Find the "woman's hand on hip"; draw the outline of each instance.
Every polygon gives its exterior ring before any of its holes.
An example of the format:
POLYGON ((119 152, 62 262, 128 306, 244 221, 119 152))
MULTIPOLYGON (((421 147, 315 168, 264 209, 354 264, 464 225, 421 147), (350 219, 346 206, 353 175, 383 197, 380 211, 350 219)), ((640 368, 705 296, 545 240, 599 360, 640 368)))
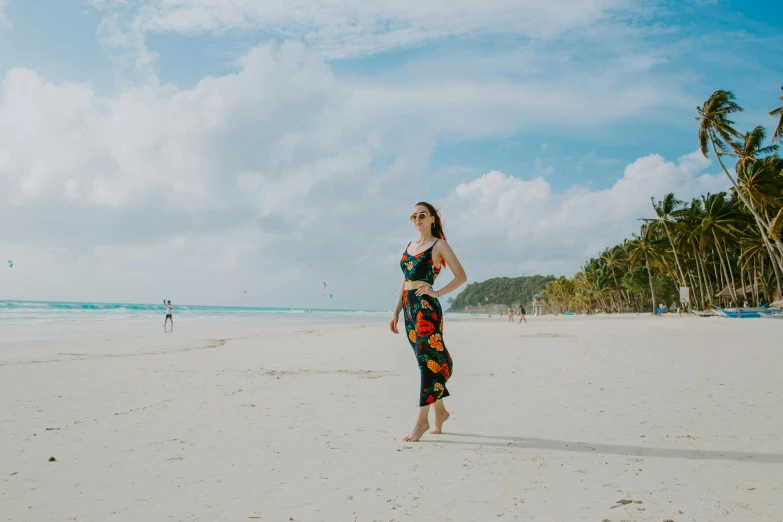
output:
POLYGON ((439 297, 436 291, 432 287, 431 285, 426 285, 426 284, 418 287, 416 292, 416 296, 420 296, 425 295, 436 298, 439 297))

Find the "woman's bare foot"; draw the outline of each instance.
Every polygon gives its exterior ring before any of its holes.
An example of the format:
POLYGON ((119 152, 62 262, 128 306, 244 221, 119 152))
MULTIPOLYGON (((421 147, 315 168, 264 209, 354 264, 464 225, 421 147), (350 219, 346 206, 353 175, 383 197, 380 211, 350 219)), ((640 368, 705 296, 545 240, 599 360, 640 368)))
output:
POLYGON ((444 412, 440 414, 437 410, 434 415, 435 417, 434 421, 435 423, 435 428, 429 433, 436 434, 442 434, 442 427, 444 423, 450 416, 449 412, 444 410, 444 412))
POLYGON ((430 426, 428 422, 423 423, 425 424, 416 424, 411 434, 401 440, 408 442, 415 442, 419 440, 424 433, 428 430, 430 426))

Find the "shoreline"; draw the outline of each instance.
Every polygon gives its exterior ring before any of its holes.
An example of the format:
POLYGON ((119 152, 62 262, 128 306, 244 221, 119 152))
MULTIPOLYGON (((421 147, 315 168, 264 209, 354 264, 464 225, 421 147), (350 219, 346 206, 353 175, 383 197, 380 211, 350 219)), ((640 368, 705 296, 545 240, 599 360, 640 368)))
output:
MULTIPOLYGON (((0 351, 4 343, 26 341, 75 340, 124 336, 162 335, 164 315, 160 314, 158 319, 105 319, 70 321, 46 321, 22 323, 0 323, 0 351)), ((248 318, 244 317, 191 317, 174 314, 175 326, 173 335, 207 334, 214 331, 260 329, 283 327, 294 328, 319 325, 363 325, 387 324, 392 312, 379 312, 374 314, 338 315, 298 314, 248 318)), ((578 314, 571 316, 549 314, 538 316, 528 314, 526 319, 537 321, 565 321, 626 319, 651 317, 683 319, 687 318, 710 319, 714 317, 702 317, 692 314, 679 316, 675 313, 654 316, 650 313, 632 313, 607 314, 601 313, 588 315, 578 314)), ((446 311, 443 316, 450 322, 507 322, 507 314, 494 314, 491 319, 485 314, 446 311)), ((515 314, 514 322, 520 318, 515 314)))

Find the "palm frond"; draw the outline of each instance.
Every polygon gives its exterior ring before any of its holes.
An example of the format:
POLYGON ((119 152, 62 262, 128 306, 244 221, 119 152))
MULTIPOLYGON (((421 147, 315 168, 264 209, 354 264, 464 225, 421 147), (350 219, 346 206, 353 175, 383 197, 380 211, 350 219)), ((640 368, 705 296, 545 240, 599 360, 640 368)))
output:
POLYGON ((709 136, 708 131, 704 126, 700 126, 698 134, 699 138, 700 146, 700 151, 706 158, 709 154, 709 150, 708 146, 709 142, 709 136))
MULTIPOLYGON (((772 142, 778 141, 783 142, 783 105, 777 108, 770 111, 770 116, 778 118, 778 122, 773 133, 772 138, 772 142)), ((783 95, 780 96, 781 101, 783 101, 783 95)), ((783 86, 781 86, 781 90, 783 90, 783 86)))
POLYGON ((771 230, 770 231, 770 235, 777 238, 781 238, 783 234, 783 207, 777 215, 770 225, 771 230))

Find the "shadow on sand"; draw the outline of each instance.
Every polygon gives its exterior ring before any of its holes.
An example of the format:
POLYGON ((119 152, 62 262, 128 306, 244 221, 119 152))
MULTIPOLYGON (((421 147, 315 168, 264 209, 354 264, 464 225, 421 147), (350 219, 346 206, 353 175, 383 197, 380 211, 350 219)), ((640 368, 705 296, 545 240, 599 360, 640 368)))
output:
POLYGON ((598 444, 583 442, 574 442, 525 437, 503 437, 477 434, 444 432, 440 439, 434 440, 430 439, 425 441, 433 443, 528 449, 537 449, 555 451, 566 451, 584 453, 595 453, 636 457, 651 457, 702 460, 726 460, 772 464, 783 464, 783 454, 749 452, 737 451, 696 450, 609 444, 598 444), (447 436, 472 438, 489 440, 468 441, 464 440, 448 440, 447 436), (493 442, 495 439, 503 442, 493 442))

